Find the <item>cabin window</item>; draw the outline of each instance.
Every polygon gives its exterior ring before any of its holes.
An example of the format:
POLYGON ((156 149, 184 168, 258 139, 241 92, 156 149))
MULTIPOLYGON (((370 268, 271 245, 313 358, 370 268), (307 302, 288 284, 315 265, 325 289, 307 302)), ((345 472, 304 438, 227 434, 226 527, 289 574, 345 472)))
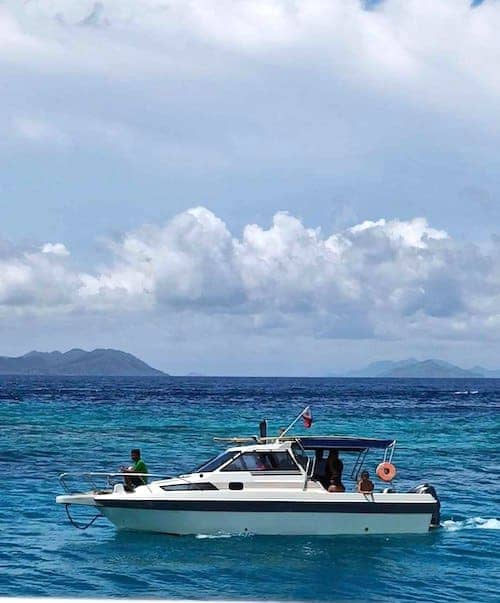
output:
POLYGON ((193 471, 192 473, 211 472, 218 468, 229 460, 235 457, 238 452, 225 452, 218 455, 205 463, 193 471))
POLYGON ((243 455, 240 455, 240 456, 233 460, 229 465, 222 469, 222 471, 246 471, 248 470, 243 460, 243 455))
POLYGON ((163 490, 168 491, 178 491, 195 490, 199 491, 202 490, 219 490, 214 484, 206 482, 208 483, 192 483, 174 484, 170 485, 160 486, 163 490))
POLYGON ((221 470, 224 471, 271 471, 280 472, 287 471, 298 472, 298 467, 287 452, 265 452, 261 453, 244 453, 221 470))

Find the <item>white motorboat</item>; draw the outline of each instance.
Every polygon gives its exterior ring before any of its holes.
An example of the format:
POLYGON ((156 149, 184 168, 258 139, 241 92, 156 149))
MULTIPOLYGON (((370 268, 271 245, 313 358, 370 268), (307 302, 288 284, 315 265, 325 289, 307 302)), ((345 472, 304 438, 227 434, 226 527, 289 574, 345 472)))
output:
MULTIPOLYGON (((232 534, 309 535, 420 533, 439 525, 439 500, 433 487, 425 483, 408 492, 398 492, 384 481, 382 487, 366 493, 354 491, 330 492, 325 488, 324 477, 325 454, 334 449, 345 459, 353 455, 350 477, 355 485, 369 451, 377 450, 384 453, 378 473, 385 479, 383 471, 388 471, 391 479, 395 471, 392 461, 396 441, 391 439, 377 439, 346 436, 288 436, 284 433, 275 437, 267 437, 266 429, 261 426, 261 435, 248 438, 229 438, 232 446, 191 472, 174 477, 156 479, 134 489, 126 488, 123 483, 111 483, 119 474, 84 474, 92 480, 105 476, 111 486, 103 489, 96 488, 84 493, 67 493, 56 497, 56 502, 65 505, 68 512, 69 505, 89 505, 120 529, 177 534, 232 534)), ((65 486, 71 474, 61 474, 61 483, 65 486)))

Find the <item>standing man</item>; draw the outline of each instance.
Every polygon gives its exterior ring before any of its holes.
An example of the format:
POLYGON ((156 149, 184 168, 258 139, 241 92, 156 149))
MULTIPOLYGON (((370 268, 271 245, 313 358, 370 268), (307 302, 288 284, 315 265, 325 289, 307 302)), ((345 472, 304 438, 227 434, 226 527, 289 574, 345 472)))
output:
MULTIPOLYGON (((132 474, 136 473, 141 474, 147 474, 148 470, 146 464, 141 458, 141 454, 139 449, 132 449, 131 452, 132 465, 128 467, 122 466, 120 469, 122 473, 132 474)), ((125 477, 125 486, 131 489, 133 489, 138 486, 147 484, 147 475, 140 475, 135 477, 125 477)))
POLYGON ((329 451, 329 455, 326 464, 326 479, 328 484, 331 485, 331 484, 343 487, 342 483, 343 463, 339 456, 339 451, 335 449, 329 451))

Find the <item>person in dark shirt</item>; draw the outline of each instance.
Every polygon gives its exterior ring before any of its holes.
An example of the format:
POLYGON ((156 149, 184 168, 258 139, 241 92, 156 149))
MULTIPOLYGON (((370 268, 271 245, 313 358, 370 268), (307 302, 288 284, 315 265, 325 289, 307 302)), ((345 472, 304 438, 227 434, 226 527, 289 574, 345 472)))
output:
POLYGON ((342 485, 342 481, 343 463, 339 456, 338 450, 330 450, 326 463, 325 478, 330 487, 331 484, 341 487, 342 485))
MULTIPOLYGON (((122 473, 131 474, 135 473, 142 474, 147 474, 148 472, 147 466, 141 457, 141 453, 139 449, 132 449, 131 452, 132 465, 128 467, 123 466, 119 469, 122 473)), ((139 475, 134 477, 129 475, 125 477, 125 486, 131 489, 141 485, 147 484, 147 475, 139 475)))
POLYGON ((357 490, 359 493, 368 494, 373 492, 374 486, 373 482, 369 478, 369 472, 365 470, 361 472, 360 479, 357 484, 357 490))

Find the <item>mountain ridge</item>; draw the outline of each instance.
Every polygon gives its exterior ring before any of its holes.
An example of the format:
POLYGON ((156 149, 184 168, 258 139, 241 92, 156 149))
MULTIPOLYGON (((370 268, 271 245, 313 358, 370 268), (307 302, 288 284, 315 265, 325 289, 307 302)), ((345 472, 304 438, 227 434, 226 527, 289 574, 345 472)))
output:
POLYGON ((111 348, 99 348, 89 351, 78 348, 73 348, 65 352, 56 351, 48 352, 41 352, 34 350, 18 357, 0 356, 0 375, 41 375, 64 376, 168 376, 164 372, 150 366, 132 354, 111 348))
POLYGON ((421 361, 411 358, 397 361, 388 360, 372 362, 365 367, 347 372, 344 376, 354 378, 464 378, 489 378, 500 377, 500 371, 486 369, 479 366, 475 366, 470 369, 465 369, 451 363, 438 359, 428 359, 421 361))

